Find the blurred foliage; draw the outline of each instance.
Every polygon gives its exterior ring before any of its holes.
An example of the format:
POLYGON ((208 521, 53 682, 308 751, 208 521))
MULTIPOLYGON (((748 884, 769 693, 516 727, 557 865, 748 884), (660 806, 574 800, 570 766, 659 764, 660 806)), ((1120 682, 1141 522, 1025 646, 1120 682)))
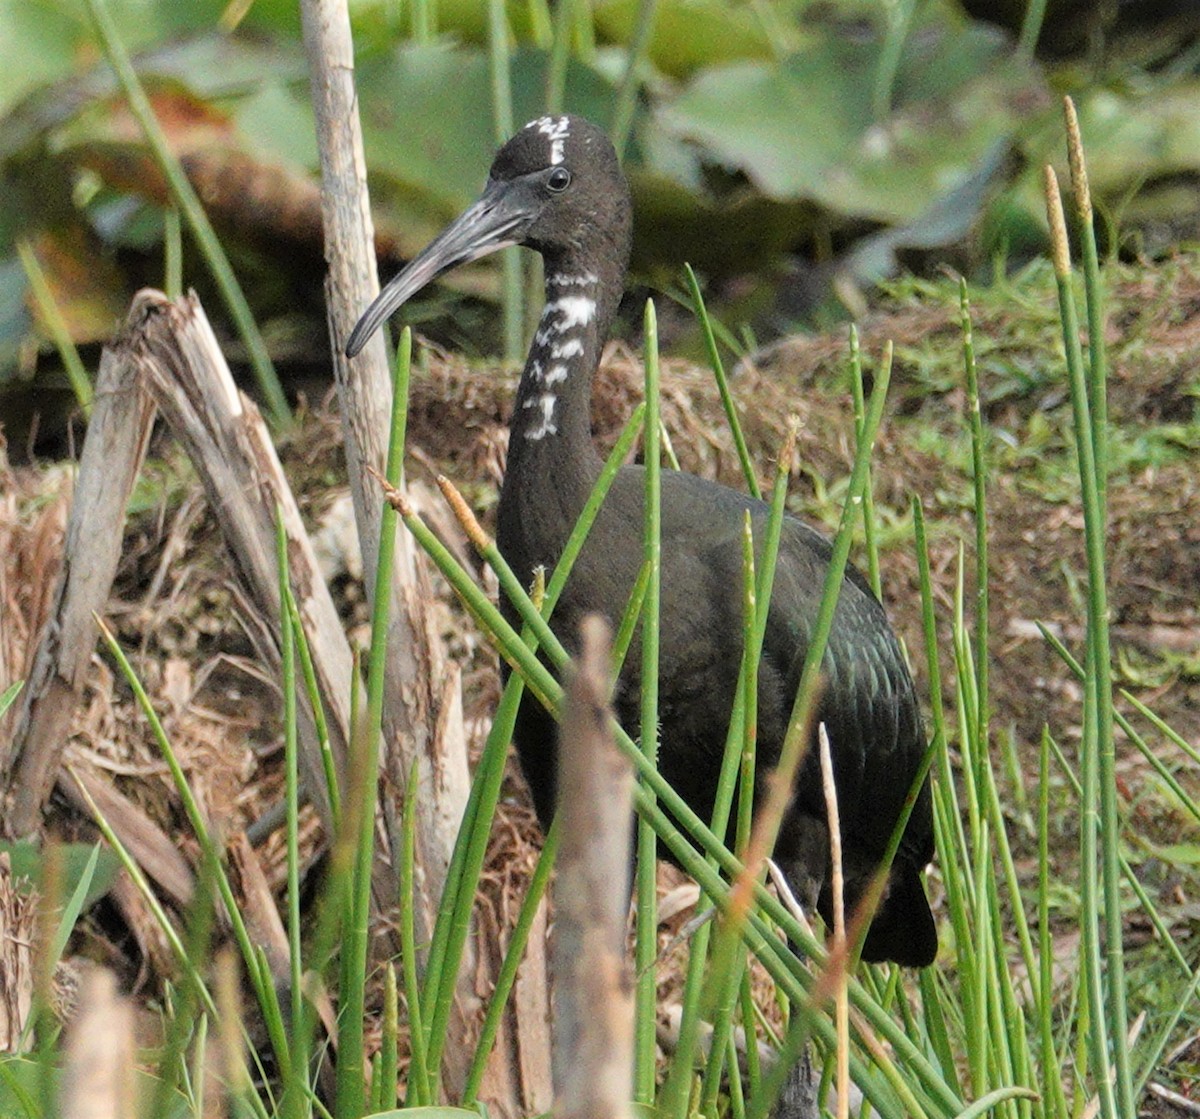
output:
MULTIPOLYGON (((1196 12, 1122 38, 1121 3, 1088 25, 1078 5, 1050 5, 1043 40, 1057 44, 1054 60, 1040 59, 1017 40, 1027 6, 1017 1, 989 14, 1007 27, 981 22, 951 0, 910 0, 884 5, 858 0, 659 0, 644 57, 636 60, 639 96, 627 159, 637 209, 636 270, 649 284, 672 285, 684 260, 744 300, 734 313, 768 334, 838 294, 855 307, 855 293, 921 252, 978 275, 999 256, 1016 261, 1042 248, 1039 166, 1061 158, 1058 93, 1071 92, 1078 102, 1107 246, 1157 252, 1194 233, 1198 211, 1194 179, 1200 171, 1200 91, 1196 12), (1084 47, 1062 54, 1059 14, 1084 47)), ((45 337, 16 254, 18 239, 33 247, 76 344, 106 339, 139 285, 162 283, 162 227, 168 191, 98 49, 82 0, 0 0, 0 412, 5 420, 12 391, 35 376, 45 337)), ((316 149, 298 10, 291 0, 165 5, 146 0, 107 0, 161 121, 227 246, 268 337, 321 361, 321 231, 316 149)), ((484 0, 360 0, 352 5, 363 127, 384 272, 392 270, 476 194, 495 145, 484 0)), ((555 34, 571 36, 564 107, 609 123, 643 0, 510 1, 511 85, 517 120, 543 111, 555 34)), ((452 282, 474 295, 494 296, 494 273, 477 269, 452 282)), ((205 292, 207 280, 185 240, 185 282, 205 292)))

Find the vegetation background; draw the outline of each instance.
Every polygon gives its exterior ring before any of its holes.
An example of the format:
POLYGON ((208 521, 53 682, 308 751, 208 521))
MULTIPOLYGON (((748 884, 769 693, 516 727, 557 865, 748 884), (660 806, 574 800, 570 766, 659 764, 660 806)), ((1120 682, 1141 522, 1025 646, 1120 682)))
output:
MULTIPOLYGON (((968 860, 993 845, 1011 852, 1012 879, 996 889, 997 936, 1018 974, 1032 957, 1011 931, 1023 912, 1057 969, 1028 1012, 1052 1034, 1032 1063, 1045 1082, 1061 1073, 1063 1099, 996 1104, 1016 1114, 1082 1114, 1091 1100, 1076 957, 1082 908, 1077 801, 1065 768, 1049 784, 1036 781, 1046 727, 1072 762, 1085 734, 1081 688, 1036 624, 1079 651, 1089 596, 1077 460, 1041 185, 1043 163, 1065 169, 1059 94, 1079 104, 1107 288, 1110 364, 1109 592, 1119 710, 1144 718, 1145 750, 1120 735, 1121 850, 1132 878, 1123 895, 1132 1016, 1144 1011, 1139 1087, 1158 1082, 1184 1100, 1139 1096, 1160 1114, 1187 1114, 1200 1070, 1195 991, 1200 865, 1195 744, 1200 738, 1200 489, 1196 477, 1200 278, 1194 255, 1200 164, 1200 14, 1195 4, 956 5, 944 0, 723 3, 713 0, 486 5, 472 0, 354 5, 359 91, 382 271, 394 270, 475 195, 499 135, 554 102, 608 124, 623 150, 637 205, 635 289, 623 330, 637 344, 643 297, 656 294, 669 364, 662 412, 683 466, 736 484, 739 465, 710 376, 689 363, 705 353, 681 266, 697 268, 724 354, 741 364, 733 386, 756 463, 776 454, 792 409, 803 419, 792 508, 833 531, 855 453, 843 321, 858 318, 868 389, 885 339, 895 341, 891 414, 876 451, 872 534, 887 603, 916 662, 924 643, 910 493, 924 500, 947 691, 947 778, 969 785, 972 636, 993 642, 989 711, 1002 843, 972 820, 968 860), (979 445, 988 461, 992 616, 971 620, 979 445), (972 431, 962 356, 959 289, 938 276, 949 268, 969 278, 984 436, 972 431), (511 84, 497 92, 497 41, 511 84)), ((317 158, 298 11, 285 2, 105 5, 244 290, 268 360, 260 360, 174 207, 168 182, 109 66, 85 4, 0 0, 0 416, 10 464, 2 473, 7 572, 0 685, 19 679, 52 589, 64 484, 53 460, 69 457, 82 429, 80 368, 89 369, 138 288, 171 275, 199 291, 233 364, 279 421, 286 465, 327 548, 346 623, 364 632, 370 620, 333 500, 342 481, 337 431, 322 407, 329 381, 317 158), (302 398, 302 426, 284 431, 282 412, 302 398)), ((181 455, 160 441, 136 497, 111 614, 210 809, 252 826, 282 794, 278 689, 255 670, 212 528, 181 455)), ((528 328, 523 282, 486 267, 451 277, 407 318, 434 342, 414 380, 409 434, 416 478, 445 469, 484 513, 493 499, 512 378, 461 360, 521 353, 528 328)), ((897 975, 871 980, 965 1099, 1025 1080, 976 1038, 959 927, 936 974, 904 1007, 897 975), (928 1007, 943 998, 945 1046, 928 1007)), ((187 830, 127 686, 102 659, 75 728, 73 750, 93 757, 167 827, 187 830)), ((146 921, 95 888, 71 951, 109 962, 150 1001, 160 999, 172 967, 146 921)), ((492 654, 446 598, 442 622, 449 646, 467 667, 467 719, 479 739, 497 699, 492 654)), ((536 835, 518 802, 490 859, 495 914, 511 913, 529 877, 536 835)), ((608 445, 641 389, 640 372, 618 352, 597 401, 597 436, 608 445)), ((53 821, 61 838, 91 838, 85 823, 60 804, 53 821)), ((282 891, 286 858, 278 841, 263 859, 282 891)), ((659 984, 664 1001, 678 993, 683 965, 671 965, 659 984)))

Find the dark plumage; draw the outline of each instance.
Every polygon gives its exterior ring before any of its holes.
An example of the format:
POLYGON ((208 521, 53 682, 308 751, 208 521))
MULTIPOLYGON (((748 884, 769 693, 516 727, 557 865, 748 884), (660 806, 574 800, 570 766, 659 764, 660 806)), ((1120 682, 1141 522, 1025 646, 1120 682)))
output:
MULTIPOLYGON (((498 515, 497 545, 519 577, 529 582, 537 565, 552 568, 601 468, 590 432, 591 382, 621 296, 630 252, 632 213, 628 188, 611 144, 599 129, 577 116, 558 116, 532 121, 499 150, 482 196, 389 285, 358 323, 346 347, 351 357, 394 310, 441 271, 510 244, 523 244, 543 254, 548 300, 517 391, 498 515)), ((767 506, 733 490, 681 472, 662 474, 662 628, 660 662, 660 771, 704 819, 710 815, 741 654, 741 528, 743 511, 749 508, 760 540, 767 506)), ((823 667, 828 681, 818 713, 830 735, 841 816, 848 905, 853 905, 883 854, 926 746, 912 681, 883 610, 859 572, 847 571, 823 667)), ((794 518, 786 518, 760 670, 758 742, 761 774, 778 758, 817 608, 831 548, 826 538, 794 518)), ((553 616, 553 626, 569 649, 587 612, 619 620, 642 559, 643 469, 632 465, 621 469, 553 616)), ((926 781, 915 806, 865 944, 864 957, 922 967, 936 952, 936 933, 920 875, 933 853, 930 792, 926 781)), ((801 899, 815 899, 828 921, 828 838, 815 749, 809 751, 775 855, 801 899)), ((543 827, 552 816, 555 791, 555 725, 534 699, 528 697, 521 707, 515 740, 543 827)), ((615 704, 621 723, 636 735, 639 719, 639 645, 635 640, 617 685, 615 704)))

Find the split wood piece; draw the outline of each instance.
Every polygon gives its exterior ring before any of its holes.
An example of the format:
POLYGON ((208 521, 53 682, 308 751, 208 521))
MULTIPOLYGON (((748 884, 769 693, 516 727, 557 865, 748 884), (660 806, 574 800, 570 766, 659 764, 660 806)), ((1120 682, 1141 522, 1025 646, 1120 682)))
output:
MULTIPOLYGON (((550 1061, 551 1048, 549 970, 546 956, 547 944, 548 907, 544 897, 535 914, 523 957, 477 1093, 477 1100, 494 1119, 524 1119, 529 1116, 548 1114, 553 1100, 550 1061)), ((484 972, 475 983, 475 991, 485 1003, 492 997, 492 978, 498 973, 509 943, 509 930, 505 923, 505 906, 482 904, 477 909, 475 924, 476 952, 484 972)), ((469 1048, 476 1047, 479 1031, 475 1028, 466 1039, 469 1048)))
MULTIPOLYGON (((348 475, 366 572, 374 572, 380 534, 382 503, 371 470, 384 471, 393 393, 386 347, 381 336, 351 363, 342 351, 356 318, 378 292, 373 227, 366 187, 365 163, 354 78, 354 53, 346 0, 303 0, 301 10, 322 173, 324 244, 328 269, 326 291, 332 360, 342 419, 348 475)), ((439 637, 432 622, 427 571, 407 533, 398 536, 385 670, 387 703, 383 714, 384 748, 381 757, 381 805, 393 853, 400 850, 401 793, 415 764, 418 773, 415 918, 417 943, 428 943, 442 893, 451 854, 470 790, 460 688, 449 685, 439 637)), ((368 573, 367 590, 373 601, 373 581, 368 573)), ((448 1067, 448 1082, 456 1076, 448 1067)))
POLYGON ((523 1115, 545 1115, 553 1104, 553 1086, 547 1054, 552 1052, 551 1003, 548 961, 546 957, 548 926, 548 905, 544 896, 535 913, 523 961, 518 971, 513 993, 513 1009, 511 1027, 516 1046, 516 1065, 520 1079, 521 1099, 524 1105, 523 1115))
POLYGON ((84 817, 92 817, 93 807, 109 826, 138 866, 166 893, 174 904, 182 910, 191 903, 195 881, 191 866, 179 849, 178 842, 169 837, 146 812, 122 794, 99 772, 86 765, 74 764, 67 773, 60 774, 58 790, 84 817), (80 785, 87 795, 80 793, 80 785))
POLYGON ((37 920, 35 896, 29 892, 18 891, 15 884, 8 852, 0 852, 0 1054, 16 1052, 32 1009, 35 974, 34 944, 37 920))
MULTIPOLYGON (((238 895, 242 900, 242 915, 251 943, 262 949, 276 989, 282 993, 290 991, 290 951, 285 927, 258 856, 243 832, 238 832, 229 841, 227 849, 235 880, 239 886, 238 895)), ((286 996, 280 998, 281 1007, 290 1008, 290 998, 286 996)))
POLYGON ((98 635, 93 615, 104 612, 118 563, 129 496, 143 460, 153 420, 153 406, 119 342, 102 353, 91 419, 82 451, 67 528, 64 557, 51 616, 42 633, 21 700, 22 705, 13 736, 11 753, 0 765, 4 804, 3 829, 12 839, 30 836, 39 831, 43 807, 60 772, 63 755, 98 635))
MULTIPOLYGON (((242 916, 251 942, 262 949, 285 1022, 290 1030, 292 1001, 291 994, 290 951, 285 926, 258 855, 244 832, 238 832, 227 842, 229 865, 236 895, 240 899, 242 916)), ((270 1040, 263 1019, 253 1014, 246 1023, 250 1040, 255 1050, 270 1046, 270 1040)), ((317 987, 308 992, 311 999, 319 1008, 323 1026, 334 1019, 328 995, 317 987)), ((323 1060, 319 1074, 324 1088, 333 1091, 332 1066, 323 1060)))
MULTIPOLYGON (((198 299, 193 293, 173 303, 162 292, 146 289, 135 296, 124 334, 117 344, 157 403, 160 412, 196 468, 241 579, 257 607, 279 633, 280 602, 276 550, 276 514, 280 509, 288 544, 289 575, 298 610, 310 646, 335 764, 345 773, 353 658, 330 593, 322 578, 296 502, 257 406, 237 389, 198 299)), ((304 696, 300 696, 300 765, 306 792, 332 835, 332 817, 313 715, 304 696)))
POLYGON ((633 780, 632 768, 617 748, 612 736, 610 640, 605 622, 592 615, 581 625, 582 651, 569 689, 560 738, 559 821, 562 837, 557 863, 556 916, 552 960, 555 1010, 553 1063, 556 1119, 628 1119, 631 1115, 633 1036, 633 982, 626 950, 633 780))
POLYGON ((61 1104, 62 1119, 135 1119, 136 1107, 134 1015, 129 1001, 118 994, 115 976, 106 969, 97 967, 87 973, 82 984, 78 1009, 67 1033, 61 1104))
POLYGON ((131 876, 123 868, 115 877, 107 899, 114 905, 124 926, 129 932, 136 946, 136 955, 130 951, 130 956, 140 960, 139 972, 132 988, 139 989, 152 977, 177 975, 179 967, 179 961, 171 942, 150 902, 131 876))

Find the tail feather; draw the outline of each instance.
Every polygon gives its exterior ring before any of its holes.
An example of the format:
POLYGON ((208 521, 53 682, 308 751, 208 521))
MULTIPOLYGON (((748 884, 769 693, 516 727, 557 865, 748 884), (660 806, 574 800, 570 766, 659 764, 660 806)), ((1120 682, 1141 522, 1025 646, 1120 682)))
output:
POLYGON ((938 944, 935 922, 924 888, 920 871, 910 866, 893 866, 887 889, 873 918, 864 943, 862 959, 872 962, 890 960, 907 967, 926 967, 936 958, 938 944))

